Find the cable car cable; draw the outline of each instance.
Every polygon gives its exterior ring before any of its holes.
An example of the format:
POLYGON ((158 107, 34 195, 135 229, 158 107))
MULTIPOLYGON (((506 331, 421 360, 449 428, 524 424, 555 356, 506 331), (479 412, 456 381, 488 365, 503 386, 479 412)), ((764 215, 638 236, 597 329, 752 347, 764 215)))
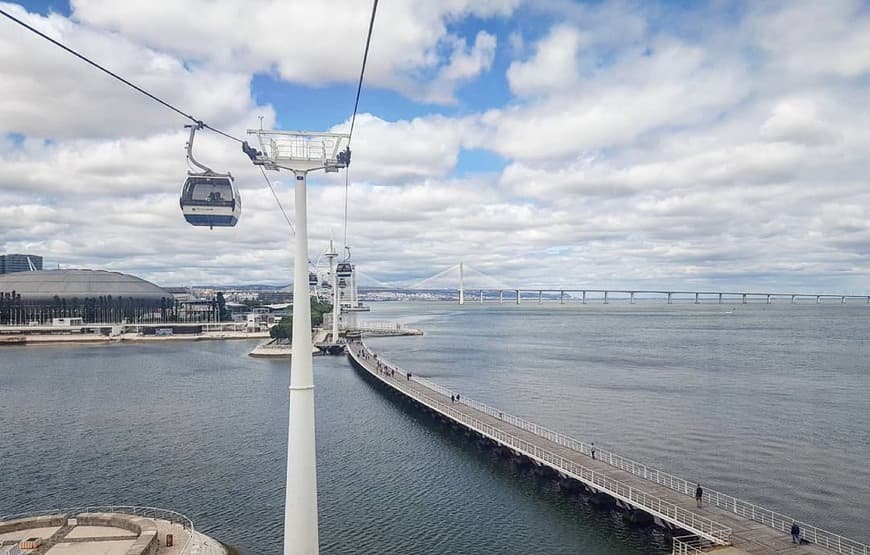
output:
POLYGON ((281 203, 273 187, 271 182, 262 166, 260 166, 261 171, 265 180, 275 199, 277 204, 290 228, 292 233, 295 235, 295 229, 291 221, 281 203))
POLYGON ((345 168, 345 174, 346 178, 345 187, 345 195, 344 218, 344 245, 347 245, 348 216, 348 208, 349 186, 349 168, 345 168))
MULTIPOLYGON (((358 85, 348 138, 348 143, 346 149, 349 163, 350 144, 355 123, 364 76, 365 70, 377 8, 378 0, 373 0, 372 13, 368 30, 358 85)), ((344 219, 344 241, 345 249, 347 246, 348 212, 349 182, 349 164, 345 166, 345 196, 344 219)))
POLYGON ((349 147, 353 131, 359 103, 360 96, 370 44, 375 18, 378 2, 378 0, 374 0, 373 5, 371 18, 367 36, 358 87, 350 128, 348 140, 348 147, 349 147))
POLYGON ((207 124, 187 113, 113 72, 109 70, 87 57, 58 41, 52 38, 0 8, 0 14, 15 22, 87 63, 134 89, 144 95, 190 120, 199 125, 225 137, 238 142, 243 142, 242 140, 207 124))

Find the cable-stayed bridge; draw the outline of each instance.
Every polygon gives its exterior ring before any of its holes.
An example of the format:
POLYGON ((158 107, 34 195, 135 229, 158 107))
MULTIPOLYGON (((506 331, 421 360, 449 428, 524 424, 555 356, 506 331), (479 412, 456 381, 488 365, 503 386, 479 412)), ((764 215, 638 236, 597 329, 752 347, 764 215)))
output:
POLYGON ((509 285, 465 263, 461 262, 415 283, 408 289, 417 290, 456 290, 460 305, 466 302, 512 304, 556 302, 561 304, 572 303, 588 304, 593 302, 606 304, 617 302, 633 304, 639 301, 665 302, 669 304, 676 302, 728 304, 741 304, 758 303, 769 304, 786 302, 792 304, 846 304, 848 300, 870 305, 870 295, 794 292, 756 291, 743 291, 737 290, 725 291, 680 289, 641 289, 574 287, 549 287, 509 285))

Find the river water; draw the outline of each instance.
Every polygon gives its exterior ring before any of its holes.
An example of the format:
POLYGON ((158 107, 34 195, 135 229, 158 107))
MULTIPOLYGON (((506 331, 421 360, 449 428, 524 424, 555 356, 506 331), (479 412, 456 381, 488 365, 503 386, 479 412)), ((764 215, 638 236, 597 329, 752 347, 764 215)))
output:
MULTIPOLYGON (((868 371, 870 308, 865 305, 506 305, 382 304, 365 317, 423 328, 425 336, 371 339, 368 345, 409 370, 482 401, 612 451, 856 539, 869 541, 866 516, 870 509, 870 375, 868 371)), ((189 515, 201 529, 249 554, 280 554, 286 446, 288 362, 247 358, 254 341, 214 341, 92 346, 7 347, 0 350, 0 514, 85 504, 138 504, 171 508, 189 515)), ((463 438, 369 385, 340 357, 319 357, 315 361, 320 539, 323 553, 669 553, 670 545, 660 530, 627 528, 616 514, 602 512, 480 449, 463 438)))

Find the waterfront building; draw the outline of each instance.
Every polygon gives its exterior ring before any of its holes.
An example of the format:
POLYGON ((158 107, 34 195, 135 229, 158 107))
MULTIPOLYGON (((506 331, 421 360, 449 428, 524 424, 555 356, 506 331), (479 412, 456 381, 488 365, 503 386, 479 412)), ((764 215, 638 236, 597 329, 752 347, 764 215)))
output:
POLYGON ((25 272, 35 270, 39 271, 43 269, 43 257, 30 254, 5 254, 0 256, 0 274, 19 272, 25 272))
POLYGON ((57 319, 81 318, 84 323, 135 323, 188 321, 197 322, 219 321, 218 305, 213 301, 195 311, 183 310, 170 292, 152 283, 135 276, 114 272, 84 269, 58 270, 8 273, 0 277, 0 325, 27 326, 51 325, 57 319))

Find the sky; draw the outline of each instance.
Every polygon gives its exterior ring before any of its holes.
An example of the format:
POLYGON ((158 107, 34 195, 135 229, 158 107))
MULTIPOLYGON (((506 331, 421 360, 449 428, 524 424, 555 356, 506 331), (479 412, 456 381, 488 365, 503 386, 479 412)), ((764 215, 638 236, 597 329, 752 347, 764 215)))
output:
MULTIPOLYGON (((379 4, 352 143, 353 157, 349 173, 308 176, 309 259, 316 262, 332 237, 341 248, 345 236, 365 283, 413 284, 463 261, 488 279, 514 287, 660 288, 870 294, 870 107, 870 4, 851 0, 766 2, 499 0, 384 0, 379 4)), ((197 136, 197 158, 235 176, 244 204, 238 226, 211 230, 186 224, 177 203, 186 172, 184 119, 4 18, 0 20, 0 252, 42 254, 46 268, 92 268, 130 273, 166 286, 195 284, 290 283, 295 252, 291 232, 262 176, 234 142, 206 132, 197 136)), ((0 7, 209 124, 239 137, 262 123, 266 129, 348 130, 371 9, 366 0, 169 1, 45 0, 0 7)), ((269 172, 287 213, 293 212, 292 175, 269 172)))

